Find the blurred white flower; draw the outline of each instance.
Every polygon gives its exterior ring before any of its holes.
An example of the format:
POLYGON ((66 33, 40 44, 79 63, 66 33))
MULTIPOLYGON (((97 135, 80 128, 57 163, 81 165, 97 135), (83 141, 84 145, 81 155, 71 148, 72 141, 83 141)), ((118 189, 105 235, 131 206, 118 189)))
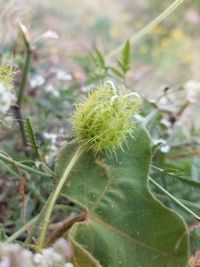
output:
POLYGON ((56 249, 56 246, 57 242, 56 242, 53 247, 48 248, 43 250, 42 253, 38 253, 34 254, 30 251, 21 247, 19 244, 1 244, 0 242, 0 267, 10 267, 14 266, 21 267, 74 267, 73 264, 69 263, 64 251, 60 251, 56 249))
POLYGON ((57 240, 55 244, 54 243, 54 247, 56 250, 57 251, 68 259, 71 259, 72 257, 72 253, 73 255, 72 249, 68 241, 63 238, 59 238, 61 239, 57 240))
POLYGON ((60 69, 61 70, 57 70, 56 77, 58 80, 62 80, 67 81, 72 80, 72 75, 71 74, 64 71, 60 69))
POLYGON ((43 249, 42 256, 42 261, 46 263, 48 265, 46 266, 50 266, 54 263, 62 263, 63 259, 63 257, 56 252, 53 248, 48 248, 44 250, 43 249))
POLYGON ((42 254, 36 253, 33 258, 34 263, 39 264, 42 260, 42 254))
POLYGON ((60 93, 59 92, 52 84, 49 84, 45 86, 44 89, 47 93, 52 94, 52 96, 56 97, 54 98, 59 98, 60 97, 60 93))
POLYGON ((167 143, 166 140, 159 138, 161 139, 157 139, 155 137, 152 141, 153 145, 157 146, 158 145, 161 147, 159 148, 162 153, 168 153, 170 151, 170 147, 167 143))
POLYGON ((161 145, 166 144, 166 141, 163 139, 158 139, 154 138, 152 141, 153 145, 154 145, 163 144, 161 145))
POLYGON ((163 153, 168 153, 170 150, 170 146, 166 144, 166 145, 161 146, 160 151, 163 153))
POLYGON ((34 255, 33 256, 33 260, 35 264, 37 264, 38 267, 46 267, 63 266, 64 264, 62 263, 66 261, 65 260, 61 254, 58 254, 52 247, 50 248, 44 249, 42 253, 37 253, 34 255))
POLYGON ((67 263, 63 266, 66 267, 73 267, 75 266, 71 263, 67 263))
POLYGON ((10 265, 10 259, 9 258, 4 256, 3 258, 2 256, 0 263, 0 267, 10 267, 11 263, 10 265))
POLYGON ((51 141, 51 143, 55 144, 57 139, 57 134, 53 133, 44 132, 43 134, 44 138, 51 141))
POLYGON ((51 30, 49 30, 45 32, 42 36, 43 40, 50 39, 58 39, 59 37, 57 33, 51 30))
POLYGON ((3 115, 8 111, 11 105, 15 100, 15 96, 13 91, 5 87, 4 84, 0 82, 0 114, 3 115))
POLYGON ((197 81, 191 80, 187 82, 186 82, 184 86, 184 88, 185 88, 188 100, 193 103, 198 103, 196 102, 200 101, 200 81, 197 81))
POLYGON ((31 78, 30 82, 30 86, 33 88, 41 86, 45 83, 45 80, 43 76, 39 74, 36 74, 31 78))
POLYGON ((44 132, 43 135, 45 139, 50 141, 50 143, 48 147, 49 151, 47 155, 46 154, 45 159, 49 164, 54 159, 56 155, 58 150, 58 146, 56 144, 58 135, 54 133, 50 133, 44 132))

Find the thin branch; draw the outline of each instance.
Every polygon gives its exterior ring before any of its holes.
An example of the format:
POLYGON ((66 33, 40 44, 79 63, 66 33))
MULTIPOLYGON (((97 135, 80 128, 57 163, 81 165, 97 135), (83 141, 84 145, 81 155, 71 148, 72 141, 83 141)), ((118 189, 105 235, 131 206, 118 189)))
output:
POLYGON ((13 109, 14 113, 15 116, 19 124, 19 128, 21 133, 23 145, 25 147, 27 147, 27 139, 24 125, 23 120, 23 116, 21 108, 22 103, 27 82, 29 72, 33 49, 32 49, 29 37, 28 32, 26 28, 23 24, 19 23, 19 25, 24 41, 26 49, 26 54, 25 63, 23 69, 21 80, 19 88, 17 102, 13 109))
POLYGON ((12 104, 12 109, 15 117, 18 123, 20 132, 21 133, 22 143, 25 149, 27 146, 27 139, 25 131, 25 129, 23 120, 23 116, 21 111, 21 107, 17 104, 13 105, 12 104))
POLYGON ((22 233, 26 231, 28 225, 29 228, 37 219, 39 217, 37 216, 35 217, 31 220, 25 225, 22 227, 7 239, 4 243, 7 244, 11 243, 17 239, 22 233))
POLYGON ((86 212, 82 213, 83 214, 78 214, 72 217, 67 218, 67 219, 62 222, 61 221, 61 226, 58 227, 51 235, 48 240, 46 244, 46 247, 48 247, 52 245, 61 237, 72 227, 74 223, 78 222, 82 222, 86 220, 87 220, 87 209, 86 212))
POLYGON ((26 49, 26 57, 24 66, 22 76, 20 85, 18 94, 18 98, 17 102, 20 108, 23 100, 25 88, 27 83, 28 73, 29 71, 32 54, 33 48, 32 48, 28 32, 26 28, 23 24, 19 23, 19 25, 24 41, 26 49))
MULTIPOLYGON (((44 204, 45 202, 45 200, 38 189, 33 182, 29 181, 28 180, 27 187, 30 191, 40 202, 44 204)), ((0 164, 1 164, 12 174, 19 179, 19 181, 21 180, 22 176, 21 174, 14 171, 7 163, 6 161, 6 163, 2 160, 0 160, 0 164)))
MULTIPOLYGON (((162 21, 172 13, 183 1, 184 0, 177 0, 171 5, 162 13, 155 19, 130 39, 130 43, 131 45, 138 41, 139 40, 147 34, 152 31, 153 28, 155 27, 162 21)), ((119 53, 123 50, 124 46, 124 42, 122 45, 118 47, 106 56, 107 61, 108 60, 115 55, 119 53)))
POLYGON ((19 168, 25 170, 29 172, 34 173, 41 176, 46 177, 53 177, 50 175, 40 171, 28 166, 16 161, 10 157, 7 156, 1 153, 0 154, 0 159, 9 163, 10 163, 19 168))
POLYGON ((164 174, 166 175, 161 177, 164 178, 173 177, 174 179, 178 179, 179 181, 195 188, 196 188, 200 189, 200 182, 192 179, 193 178, 190 178, 186 176, 182 176, 175 173, 169 172, 152 164, 151 167, 156 170, 162 173, 163 174, 164 174))
POLYGON ((171 194, 161 186, 154 180, 150 177, 149 176, 149 181, 156 187, 172 200, 174 202, 186 212, 191 215, 196 219, 199 221, 200 221, 200 217, 186 206, 179 200, 171 194))
POLYGON ((37 221, 33 226, 25 242, 25 245, 27 245, 31 242, 34 235, 38 232, 38 236, 37 245, 41 250, 43 248, 45 244, 46 234, 48 228, 48 224, 55 205, 57 199, 70 173, 74 166, 77 162, 84 151, 82 147, 79 147, 74 154, 71 160, 65 170, 62 176, 58 182, 54 187, 40 213, 37 221))
MULTIPOLYGON (((39 215, 38 215, 33 218, 27 223, 25 224, 27 225, 24 225, 9 237, 8 236, 7 240, 4 241, 5 244, 8 244, 13 242, 21 236, 27 229, 28 226, 29 228, 35 223, 38 218, 39 215)), ((56 205, 55 204, 55 209, 59 209, 58 210, 65 208, 66 210, 66 205, 65 207, 62 205, 58 205, 60 204, 56 205)))

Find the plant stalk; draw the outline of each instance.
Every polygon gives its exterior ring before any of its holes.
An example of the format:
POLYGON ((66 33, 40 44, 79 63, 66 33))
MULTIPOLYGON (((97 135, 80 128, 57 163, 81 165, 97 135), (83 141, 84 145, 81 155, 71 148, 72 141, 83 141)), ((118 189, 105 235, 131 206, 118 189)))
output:
MULTIPOLYGON (((163 12, 155 19, 151 22, 145 27, 135 35, 134 36, 130 38, 130 42, 131 46, 133 44, 143 37, 148 33, 152 31, 152 29, 156 26, 173 12, 183 1, 184 0, 176 0, 163 12)), ((108 60, 115 55, 119 53, 123 50, 124 46, 124 44, 122 44, 107 55, 106 58, 108 60)))
POLYGON ((10 163, 19 168, 25 170, 29 172, 31 172, 44 177, 53 177, 50 175, 35 169, 31 167, 25 165, 21 163, 16 161, 9 157, 1 153, 0 154, 0 159, 9 163, 10 163))
POLYGON ((28 48, 26 52, 26 56, 25 63, 22 75, 22 77, 19 89, 18 96, 18 100, 17 102, 20 107, 23 100, 24 94, 24 93, 27 82, 28 74, 30 66, 31 59, 32 55, 32 49, 30 48, 28 48))
POLYGON ((17 120, 19 124, 19 128, 21 133, 23 145, 25 147, 27 147, 27 139, 23 121, 23 115, 21 109, 22 102, 24 97, 24 94, 27 82, 28 74, 29 72, 33 49, 32 48, 29 40, 25 31, 26 30, 25 27, 20 24, 19 24, 24 40, 26 48, 26 54, 25 63, 23 69, 21 81, 20 83, 18 95, 17 102, 14 108, 14 113, 17 120))
MULTIPOLYGON (((28 180, 27 187, 33 194, 36 198, 37 199, 43 204, 45 203, 45 199, 43 197, 40 193, 40 192, 33 182, 29 181, 28 180)), ((16 172, 7 164, 3 162, 5 161, 0 160, 0 164, 2 164, 9 172, 15 176, 17 176, 18 179, 21 180, 22 176, 20 173, 21 172, 16 172)))
MULTIPOLYGON (((39 216, 40 215, 37 215, 28 222, 23 226, 15 232, 3 242, 6 244, 8 244, 13 242, 17 239, 27 230, 27 225, 30 228, 37 220, 39 216)), ((59 205, 55 205, 55 208, 59 210, 65 210, 65 211, 69 208, 65 205, 63 205, 57 204, 59 205)), ((72 208, 74 207, 69 207, 70 212, 71 211, 75 210, 77 213, 77 210, 75 209, 72 208)))
POLYGON ((28 227, 29 227, 33 225, 36 220, 37 220, 38 216, 35 217, 31 220, 25 225, 22 227, 12 235, 8 238, 7 239, 4 243, 7 244, 11 243, 17 239, 22 233, 26 231, 28 225, 28 227))
MULTIPOLYGON (((55 204, 58 197, 68 177, 74 166, 75 165, 82 154, 84 150, 80 146, 76 151, 74 155, 69 163, 62 176, 55 188, 50 195, 45 205, 41 211, 38 219, 36 223, 39 227, 39 231, 37 245, 40 249, 44 248, 45 239, 49 221, 55 204)), ((35 230, 31 232, 31 235, 33 235, 35 230)), ((29 236, 28 240, 33 237, 29 236)))
POLYGON ((17 104, 16 104, 12 106, 12 109, 15 117, 18 123, 20 132, 21 133, 22 143, 25 149, 27 146, 27 139, 25 130, 24 126, 23 117, 21 109, 21 108, 22 107, 17 104))
POLYGON ((149 181, 161 191, 167 196, 180 207, 186 212, 193 216, 193 217, 199 221, 200 221, 200 217, 186 206, 179 200, 171 194, 161 186, 154 180, 150 177, 149 176, 149 181))
POLYGON ((70 217, 64 220, 61 224, 51 235, 47 241, 46 246, 46 247, 50 247, 51 246, 60 238, 72 227, 74 223, 81 222, 85 221, 87 214, 85 211, 84 213, 78 214, 72 217, 70 217))

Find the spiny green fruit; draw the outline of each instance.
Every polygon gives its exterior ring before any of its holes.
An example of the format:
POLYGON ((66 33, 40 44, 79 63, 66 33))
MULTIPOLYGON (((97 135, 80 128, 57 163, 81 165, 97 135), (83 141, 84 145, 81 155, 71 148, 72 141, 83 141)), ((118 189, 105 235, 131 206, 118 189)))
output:
POLYGON ((84 102, 81 102, 76 105, 76 111, 73 117, 73 125, 75 134, 79 142, 88 150, 92 149, 95 153, 95 154, 101 151, 112 152, 121 147, 123 150, 122 146, 126 139, 127 135, 133 136, 134 128, 133 114, 138 112, 141 103, 141 99, 137 93, 131 93, 124 95, 120 95, 118 91, 115 88, 112 82, 108 81, 104 85, 97 88, 92 91, 84 102))

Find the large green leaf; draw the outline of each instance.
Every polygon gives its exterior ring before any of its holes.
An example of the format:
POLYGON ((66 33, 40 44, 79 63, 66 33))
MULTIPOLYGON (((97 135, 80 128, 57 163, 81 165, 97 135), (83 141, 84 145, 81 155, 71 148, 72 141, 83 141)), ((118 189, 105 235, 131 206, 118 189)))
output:
MULTIPOLYGON (((76 203, 80 203, 88 209, 88 218, 86 222, 75 224, 70 231, 70 237, 74 250, 74 262, 75 266, 88 267, 92 266, 115 267, 119 266, 128 267, 186 267, 187 263, 188 245, 188 239, 187 230, 185 225, 181 218, 172 211, 165 207, 151 195, 147 182, 149 169, 151 158, 151 145, 149 136, 143 128, 137 127, 135 134, 135 139, 128 139, 128 149, 124 152, 117 152, 118 159, 100 156, 95 159, 91 152, 86 153, 79 161, 72 172, 65 187, 64 191, 69 198, 76 203), (95 262, 96 259, 99 263, 95 262)), ((62 150, 57 160, 56 173, 58 179, 74 153, 77 144, 71 144, 62 150)))

